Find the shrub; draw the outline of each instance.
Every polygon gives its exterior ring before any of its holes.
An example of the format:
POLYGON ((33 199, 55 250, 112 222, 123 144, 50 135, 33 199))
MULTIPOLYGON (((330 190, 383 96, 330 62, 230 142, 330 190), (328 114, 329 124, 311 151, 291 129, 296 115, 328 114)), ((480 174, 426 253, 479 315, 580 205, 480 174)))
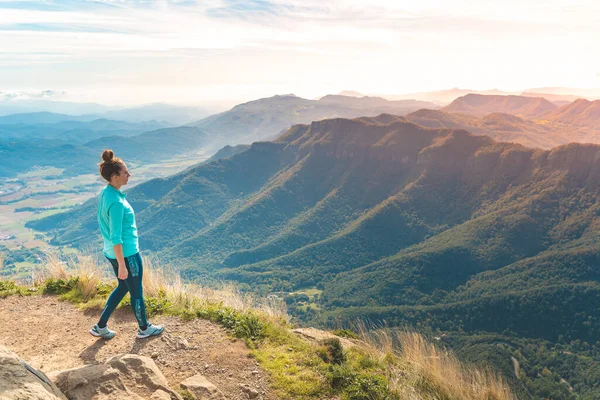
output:
MULTIPOLYGON (((256 315, 248 312, 244 313, 233 309, 229 307, 225 308, 216 310, 216 312, 210 313, 209 311, 208 316, 212 319, 222 324, 226 328, 233 332, 234 335, 239 338, 244 339, 256 340, 264 337, 265 331, 265 326, 256 315)), ((199 310, 198 314, 199 316, 205 313, 199 310)))
POLYGON ((355 379, 357 374, 352 367, 346 364, 340 365, 330 364, 327 369, 326 375, 329 384, 331 388, 335 391, 341 391, 350 386, 355 379))
POLYGON ((0 298, 4 298, 11 295, 17 294, 22 295, 27 294, 31 294, 26 289, 18 286, 13 282, 9 281, 0 281, 0 298))
POLYGON ((147 315, 150 317, 160 314, 164 313, 171 305, 167 298, 159 293, 159 297, 151 297, 145 298, 145 303, 147 315))
POLYGON ((357 375, 345 391, 343 398, 349 400, 385 400, 390 399, 390 394, 386 380, 382 376, 370 375, 357 375))
POLYGON ((70 291, 78 284, 79 278, 77 277, 72 277, 67 279, 61 279, 49 278, 45 283, 43 289, 43 294, 50 294, 59 295, 64 294, 70 291))
POLYGON ((346 356, 344 352, 343 346, 338 338, 329 338, 321 341, 321 343, 324 347, 326 351, 327 356, 326 360, 321 357, 325 362, 336 364, 339 365, 346 361, 346 356))

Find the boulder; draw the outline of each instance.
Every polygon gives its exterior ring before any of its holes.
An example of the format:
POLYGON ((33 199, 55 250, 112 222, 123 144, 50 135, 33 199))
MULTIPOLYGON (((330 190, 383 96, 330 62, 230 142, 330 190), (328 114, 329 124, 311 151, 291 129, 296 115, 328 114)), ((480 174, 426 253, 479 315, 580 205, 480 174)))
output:
POLYGON ((195 396, 195 400, 225 400, 225 397, 219 389, 202 375, 198 374, 191 377, 187 379, 180 383, 180 386, 184 389, 188 391, 195 396))
POLYGON ((5 400, 19 400, 23 399, 38 400, 67 400, 65 396, 42 371, 35 369, 15 354, 4 347, 0 345, 0 399, 5 400))
POLYGON ((50 377, 70 400, 115 400, 119 399, 127 400, 158 399, 182 400, 181 396, 170 388, 164 376, 151 358, 132 354, 125 354, 112 357, 105 364, 88 365, 63 371, 49 373, 50 377))
POLYGON ((171 400, 172 398, 170 394, 166 392, 161 389, 160 389, 156 391, 155 391, 150 398, 150 400, 171 400))

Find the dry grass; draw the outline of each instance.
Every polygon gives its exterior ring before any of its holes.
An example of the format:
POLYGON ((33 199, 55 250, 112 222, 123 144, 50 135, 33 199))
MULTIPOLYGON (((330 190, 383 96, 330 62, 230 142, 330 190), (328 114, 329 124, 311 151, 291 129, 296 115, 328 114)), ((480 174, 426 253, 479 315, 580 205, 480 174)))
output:
POLYGON ((401 399, 464 400, 516 400, 516 396, 512 394, 509 386, 502 377, 487 370, 483 370, 462 364, 452 352, 440 348, 417 333, 399 330, 385 329, 367 329, 364 323, 357 326, 363 339, 359 347, 373 359, 387 366, 387 372, 391 391, 401 399))
MULTIPOLYGON (((215 288, 204 287, 196 284, 184 284, 178 271, 162 265, 156 257, 143 257, 143 283, 144 293, 146 297, 164 298, 177 310, 193 309, 202 304, 217 304, 244 312, 251 310, 255 310, 266 316, 288 320, 287 310, 284 302, 275 299, 261 298, 249 293, 243 293, 234 284, 222 284, 215 288)), ((100 254, 89 251, 62 259, 57 253, 48 252, 42 269, 32 272, 32 278, 33 286, 39 286, 46 280, 50 278, 66 280, 73 277, 80 278, 77 286, 82 298, 86 301, 94 296, 98 283, 116 283, 110 264, 100 254)))
POLYGON ((46 252, 45 262, 40 267, 32 270, 31 275, 31 285, 35 287, 42 286, 48 279, 61 280, 65 281, 74 278, 79 278, 75 287, 79 299, 85 303, 94 297, 97 293, 98 284, 107 281, 107 276, 104 268, 99 263, 99 258, 93 254, 79 254, 63 258, 57 252, 46 252))
POLYGON ((214 288, 206 287, 195 284, 184 284, 178 271, 160 265, 159 261, 153 257, 143 257, 144 273, 143 282, 144 292, 151 297, 165 297, 175 308, 193 309, 202 304, 219 304, 243 312, 254 310, 258 311, 262 314, 270 317, 288 319, 285 303, 274 299, 262 298, 249 293, 243 293, 234 284, 221 284, 214 288))
POLYGON ((77 254, 76 256, 71 258, 75 271, 75 276, 79 277, 77 288, 83 301, 86 302, 93 298, 97 292, 98 285, 104 277, 103 271, 98 262, 98 258, 91 255, 77 254))
POLYGON ((17 280, 19 284, 26 286, 37 287, 43 286, 46 280, 52 278, 66 280, 71 276, 67 270, 68 268, 67 262, 62 260, 58 253, 50 251, 45 253, 45 259, 43 264, 37 265, 31 269, 29 279, 26 278, 21 280, 17 280))

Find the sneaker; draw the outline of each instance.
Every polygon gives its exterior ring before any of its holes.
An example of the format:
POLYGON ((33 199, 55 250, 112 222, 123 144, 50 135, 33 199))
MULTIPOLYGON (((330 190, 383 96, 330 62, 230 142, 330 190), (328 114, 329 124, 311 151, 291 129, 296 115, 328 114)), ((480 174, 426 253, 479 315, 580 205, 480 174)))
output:
POLYGON ((89 330, 89 332, 92 336, 104 338, 102 339, 111 339, 115 336, 116 332, 111 330, 107 327, 101 328, 96 324, 95 324, 92 329, 89 330))
POLYGON ((160 325, 154 325, 149 323, 147 329, 142 331, 139 327, 138 329, 137 338, 141 339, 146 338, 151 336, 155 336, 159 335, 164 331, 164 327, 160 325))

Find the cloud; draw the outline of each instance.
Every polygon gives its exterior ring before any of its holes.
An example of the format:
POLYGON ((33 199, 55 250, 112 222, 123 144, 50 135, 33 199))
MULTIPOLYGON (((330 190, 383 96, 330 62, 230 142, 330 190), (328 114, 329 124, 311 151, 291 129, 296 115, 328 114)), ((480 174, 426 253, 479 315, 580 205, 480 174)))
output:
POLYGON ((417 2, 373 0, 324 1, 320 0, 156 0, 79 0, 0 1, 0 87, 61 87, 82 86, 113 87, 117 99, 119 87, 169 86, 204 88, 215 83, 223 86, 209 88, 216 93, 232 90, 244 83, 249 91, 259 87, 301 93, 295 85, 321 91, 326 84, 339 89, 351 87, 365 93, 392 90, 405 92, 456 86, 472 87, 508 85, 516 86, 533 79, 532 85, 570 84, 586 85, 583 78, 596 80, 600 55, 592 51, 600 34, 600 3, 590 0, 555 0, 550 7, 547 1, 493 0, 484 2, 472 0, 421 0, 417 2), (563 81, 551 82, 551 76, 560 76, 563 81))
POLYGON ((288 7, 284 5, 280 5, 264 0, 224 0, 222 3, 215 7, 207 8, 205 11, 206 15, 210 17, 225 18, 237 18, 247 20, 254 20, 258 18, 262 20, 266 17, 277 17, 289 11, 288 7))
POLYGON ((22 90, 14 91, 0 90, 0 101, 8 101, 31 100, 40 100, 42 99, 46 100, 50 99, 55 100, 59 100, 64 98, 68 95, 66 91, 57 91, 49 89, 44 90, 22 90))

